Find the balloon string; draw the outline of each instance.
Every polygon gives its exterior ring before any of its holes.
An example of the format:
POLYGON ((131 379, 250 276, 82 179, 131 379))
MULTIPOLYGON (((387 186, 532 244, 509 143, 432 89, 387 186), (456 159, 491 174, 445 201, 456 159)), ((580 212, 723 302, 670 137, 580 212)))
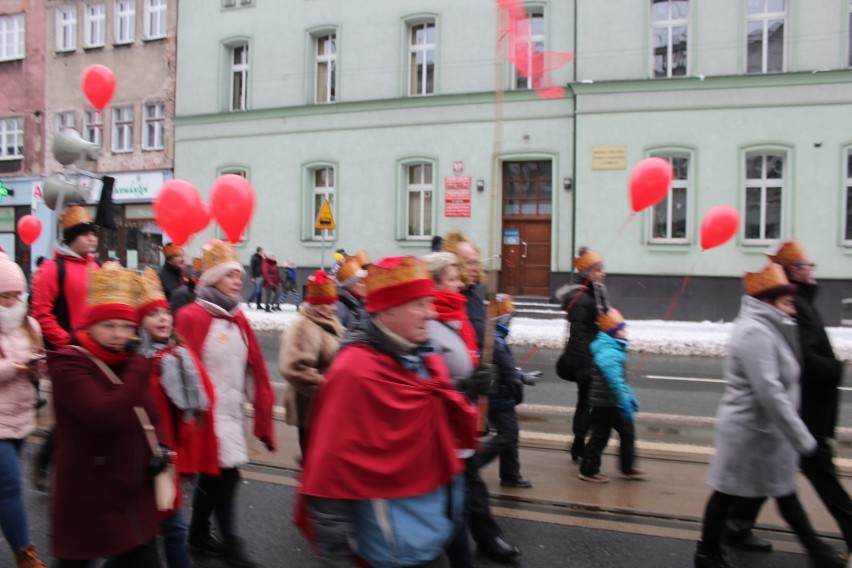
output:
POLYGON ((536 355, 541 348, 541 344, 536 344, 521 362, 520 365, 522 367, 528 363, 532 358, 532 357, 536 355))
POLYGON ((631 212, 616 234, 610 246, 611 247, 621 238, 628 227, 632 221, 636 216, 636 212, 631 212))

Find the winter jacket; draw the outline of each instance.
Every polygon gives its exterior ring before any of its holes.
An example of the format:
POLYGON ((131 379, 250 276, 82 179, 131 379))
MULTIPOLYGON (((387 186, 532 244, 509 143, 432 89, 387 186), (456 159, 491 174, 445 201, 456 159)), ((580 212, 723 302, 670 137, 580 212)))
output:
POLYGON ((801 379, 801 411, 802 419, 814 436, 834 438, 837 419, 839 393, 838 389, 842 379, 843 365, 835 356, 821 317, 813 303, 819 287, 814 284, 795 282, 797 289, 795 301, 803 361, 801 379))
POLYGON ((626 379, 627 341, 623 339, 617 339, 603 332, 599 331, 595 340, 591 343, 590 348, 594 363, 590 369, 591 381, 589 395, 589 405, 593 407, 618 407, 622 409, 622 413, 627 421, 633 422, 633 415, 638 408, 634 394, 626 379))
MULTIPOLYGON (((35 390, 32 383, 30 373, 21 371, 15 368, 14 363, 27 363, 33 354, 41 352, 41 344, 33 345, 29 334, 23 325, 16 328, 0 332, 0 440, 22 440, 35 429, 36 419, 34 407, 35 399, 35 390)), ((40 334, 38 323, 33 318, 29 318, 30 325, 40 334)))
POLYGON ((715 454, 711 461, 707 483, 716 490, 727 494, 748 497, 776 497, 788 495, 795 491, 799 460, 799 455, 811 455, 817 448, 816 442, 799 416, 800 387, 799 340, 795 321, 767 303, 745 295, 723 365, 725 388, 717 413, 715 454))
POLYGON ((165 294, 167 299, 171 300, 173 294, 177 289, 185 284, 188 280, 183 270, 167 262, 159 269, 158 274, 165 294))
POLYGON ((79 327, 85 306, 88 282, 88 271, 98 269, 98 265, 92 256, 81 257, 65 245, 57 245, 55 258, 63 258, 65 277, 62 286, 58 281, 58 267, 55 259, 43 262, 39 268, 33 283, 32 291, 31 314, 39 323, 46 342, 55 349, 70 344, 71 332, 79 327), (67 306, 68 322, 61 321, 57 303, 61 291, 67 306))
POLYGON ((434 346, 437 353, 441 355, 449 371, 451 380, 457 389, 462 389, 462 383, 471 376, 474 370, 473 360, 467 347, 458 330, 459 322, 443 322, 436 320, 431 320, 426 323, 430 343, 434 346))
POLYGON ((577 275, 576 284, 561 287, 555 294, 562 304, 562 309, 567 312, 567 318, 569 322, 569 338, 564 348, 575 372, 586 375, 593 362, 590 350, 590 346, 596 337, 599 331, 596 321, 597 316, 609 309, 604 287, 590 282, 577 275))
MULTIPOLYGON (((279 355, 279 371, 287 383, 287 392, 295 393, 295 421, 288 408, 288 422, 293 422, 302 428, 308 428, 310 423, 310 411, 315 394, 325 380, 325 374, 338 351, 345 330, 334 315, 329 320, 315 315, 304 303, 297 316, 281 336, 279 355)), ((285 397, 292 396, 286 393, 285 397)))
POLYGON ((363 301, 344 288, 338 287, 338 293, 339 301, 336 316, 343 327, 349 329, 356 326, 364 319, 369 316, 363 301))
POLYGON ((489 411, 505 411, 513 408, 521 401, 516 398, 516 392, 523 396, 523 388, 522 373, 518 370, 516 361, 507 342, 507 337, 510 332, 509 327, 501 323, 495 324, 494 347, 492 363, 496 366, 499 374, 499 379, 495 390, 489 396, 489 411))
POLYGON ((281 277, 278 264, 274 259, 264 258, 262 265, 263 287, 269 289, 277 289, 281 284, 281 277))
POLYGON ((250 272, 252 279, 259 278, 263 276, 262 265, 264 257, 259 254, 255 253, 250 260, 250 272))
POLYGON ((487 317, 487 307, 481 286, 475 285, 462 290, 462 294, 467 297, 467 311, 468 317, 476 333, 477 340, 481 349, 484 342, 485 328, 487 317))

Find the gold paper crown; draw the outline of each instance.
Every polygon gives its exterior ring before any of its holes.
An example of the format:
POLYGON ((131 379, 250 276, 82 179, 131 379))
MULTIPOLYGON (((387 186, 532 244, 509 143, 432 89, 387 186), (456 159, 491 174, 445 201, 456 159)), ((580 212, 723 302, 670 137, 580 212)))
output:
POLYGON ((90 271, 88 281, 88 295, 86 305, 90 308, 106 305, 122 305, 129 306, 135 309, 139 306, 145 292, 141 276, 134 271, 125 269, 115 262, 106 262, 98 271, 90 271))
POLYGON ((493 317, 498 317, 507 314, 512 314, 515 310, 512 295, 500 293, 495 295, 493 313, 493 317))
POLYGON ((776 251, 767 255, 771 261, 784 267, 788 267, 800 261, 806 254, 805 250, 797 240, 783 241, 778 247, 776 251))
POLYGON ((597 315, 596 322, 600 330, 606 332, 617 328, 625 321, 623 316, 620 311, 614 308, 609 308, 605 314, 597 315))
POLYGON ((370 265, 371 261, 368 254, 365 250, 359 250, 356 254, 357 261, 362 268, 370 265))
POLYGON ((745 272, 743 279, 744 286, 747 295, 755 297, 775 288, 790 285, 783 268, 779 264, 773 263, 769 263, 759 272, 745 272))
POLYGON ((142 273, 141 278, 144 290, 143 295, 140 299, 140 304, 143 305, 159 300, 167 301, 162 285, 161 281, 158 275, 149 265, 142 273))
POLYGON ((191 263, 192 270, 196 272, 201 272, 202 270, 202 259, 199 257, 193 257, 191 263))
POLYGON ((233 245, 217 239, 210 239, 202 248, 201 269, 205 271, 218 265, 227 262, 239 262, 233 245))
MULTIPOLYGON (((357 276, 363 269, 357 257, 351 256, 347 256, 338 270, 336 276, 338 282, 343 283, 357 276)), ((363 271, 360 277, 364 276, 363 271)))
POLYGON ((166 259, 176 256, 185 254, 183 248, 173 243, 169 243, 163 247, 163 253, 166 259))
POLYGON ((64 231, 77 225, 84 224, 94 224, 93 220, 86 209, 79 205, 72 205, 59 217, 64 231))
POLYGON ((338 298, 336 281, 332 277, 322 270, 318 270, 306 280, 306 299, 308 303, 317 304, 335 303, 338 298))
POLYGON ((603 262, 601 255, 596 251, 592 249, 587 249, 583 254, 574 259, 573 263, 578 272, 584 272, 591 268, 595 265, 603 262))
POLYGON ((432 279, 425 262, 413 256, 383 259, 390 262, 381 262, 377 264, 371 264, 368 268, 368 275, 365 281, 368 295, 382 289, 418 280, 428 280, 432 279))

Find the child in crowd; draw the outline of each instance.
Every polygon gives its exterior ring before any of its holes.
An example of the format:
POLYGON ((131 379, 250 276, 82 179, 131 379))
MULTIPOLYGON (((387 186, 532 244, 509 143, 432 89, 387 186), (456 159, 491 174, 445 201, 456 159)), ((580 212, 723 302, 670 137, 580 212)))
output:
POLYGON ((597 317, 598 333, 590 348, 594 361, 591 371, 592 378, 589 395, 591 433, 581 462, 579 476, 581 480, 597 483, 606 483, 610 479, 600 471, 601 455, 607 444, 613 429, 620 435, 620 467, 624 476, 631 479, 641 479, 647 474, 635 466, 635 414, 639 408, 639 404, 626 380, 625 370, 628 347, 628 342, 624 318, 618 310, 610 307, 606 313, 597 317))

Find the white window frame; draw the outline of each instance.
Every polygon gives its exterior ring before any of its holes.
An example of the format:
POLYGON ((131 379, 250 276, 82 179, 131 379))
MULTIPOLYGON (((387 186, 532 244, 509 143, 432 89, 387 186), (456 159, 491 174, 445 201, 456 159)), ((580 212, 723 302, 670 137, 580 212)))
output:
POLYGON ((236 112, 248 110, 248 85, 250 69, 250 48, 247 42, 230 46, 227 51, 228 57, 228 66, 229 94, 228 111, 236 112), (238 104, 235 104, 237 84, 237 77, 240 77, 240 91, 238 104), (235 58, 237 50, 242 50, 242 56, 239 62, 235 62, 235 58))
MULTIPOLYGON (((546 50, 546 21, 545 11, 543 6, 531 6, 526 8, 526 18, 520 25, 528 26, 528 31, 520 32, 524 35, 529 34, 529 42, 524 43, 520 42, 514 44, 510 47, 516 52, 512 55, 516 57, 521 56, 525 57, 527 61, 527 68, 532 69, 533 63, 532 59, 534 54, 546 50), (531 21, 536 17, 540 17, 542 25, 541 33, 534 33, 531 21)), ((511 69, 511 85, 514 90, 529 90, 535 87, 532 77, 521 77, 516 66, 512 64, 511 69)))
POLYGON ((162 39, 167 37, 167 25, 168 27, 167 12, 168 8, 167 3, 168 0, 145 0, 144 11, 144 35, 146 40, 162 39))
POLYGON ((772 72, 785 72, 787 68, 787 35, 788 37, 787 15, 789 0, 784 0, 784 12, 768 12, 768 6, 769 0, 762 0, 764 4, 764 8, 762 12, 758 13, 746 13, 745 44, 745 59, 746 73, 759 74, 764 74, 772 72), (768 71, 769 56, 769 22, 781 20, 784 34, 782 43, 781 70, 768 71), (748 50, 749 50, 748 33, 748 24, 753 22, 762 22, 761 55, 761 67, 760 71, 749 71, 748 50))
POLYGON ((404 212, 405 240, 430 240, 435 234, 436 219, 435 215, 436 193, 436 168, 433 160, 409 160, 402 164, 402 177, 404 189, 404 212), (419 234, 413 234, 411 230, 411 200, 412 194, 419 194, 419 206, 420 210, 418 222, 420 229, 419 234), (420 180, 411 182, 412 169, 421 167, 420 174, 420 180), (427 206, 427 199, 431 200, 427 206))
POLYGON ((435 94, 438 64, 437 59, 437 47, 438 35, 437 21, 434 17, 410 22, 406 27, 407 35, 407 96, 430 96, 435 94), (429 87, 429 67, 426 63, 418 71, 416 59, 421 54, 424 62, 428 61, 430 53, 433 61, 431 91, 429 87), (415 37, 418 28, 423 28, 425 40, 418 43, 415 37), (428 42, 428 30, 431 26, 434 30, 435 39, 433 43, 428 42), (422 80, 422 88, 418 90, 416 78, 422 80))
POLYGON ((165 104, 162 102, 152 102, 143 105, 143 141, 142 146, 143 150, 162 150, 164 146, 165 116, 165 104))
POLYGON ((765 245, 773 243, 785 237, 787 222, 787 204, 789 190, 787 180, 792 178, 790 174, 790 151, 780 148, 747 149, 743 154, 743 163, 742 224, 742 232, 743 244, 750 245, 765 245), (767 190, 771 188, 780 188, 781 194, 780 198, 779 229, 777 237, 766 237, 767 190), (758 237, 748 237, 748 188, 760 188, 760 233, 758 237), (782 178, 767 178, 766 173, 767 160, 768 156, 780 156, 782 161, 782 178), (748 179, 748 159, 761 156, 761 178, 748 179))
POLYGON ((0 61, 4 61, 24 59, 25 55, 25 17, 23 13, 0 16, 0 61))
POLYGON ((687 160, 686 179, 673 179, 666 198, 656 205, 648 208, 648 243, 653 244, 687 244, 691 243, 692 226, 691 222, 692 212, 693 174, 693 152, 687 149, 674 148, 657 150, 650 152, 650 156, 665 159, 671 164, 674 158, 683 158, 687 160), (685 225, 684 230, 684 237, 672 237, 673 199, 672 197, 675 189, 683 189, 685 193, 685 204, 686 210, 684 214, 685 225), (666 237, 654 237, 655 216, 658 207, 666 207, 666 237))
POLYGON ((651 67, 650 75, 654 78, 661 78, 684 77, 689 75, 689 4, 687 0, 687 17, 674 17, 675 0, 663 0, 667 6, 668 18, 660 20, 654 20, 653 10, 654 4, 661 3, 660 0, 651 0, 651 7, 651 59, 650 63, 651 67), (674 66, 674 28, 686 28, 686 58, 683 75, 673 75, 674 66), (653 43, 656 29, 664 29, 667 40, 665 62, 666 74, 657 76, 655 62, 657 55, 653 43))
POLYGON ((127 153, 133 151, 133 141, 134 111, 133 106, 119 106, 112 108, 112 134, 111 147, 113 153, 127 153))
POLYGON ((114 27, 113 31, 115 44, 132 44, 135 40, 135 0, 115 0, 114 9, 114 27))
MULTIPOLYGON (((311 191, 310 206, 311 240, 318 241, 322 241, 322 229, 318 229, 314 228, 314 224, 322 204, 322 202, 318 202, 318 197, 323 196, 328 199, 334 215, 337 190, 337 167, 329 164, 315 165, 309 169, 309 179, 311 191), (317 175, 322 171, 327 171, 331 172, 331 183, 317 184, 317 175)), ((327 230, 326 235, 326 241, 334 240, 336 235, 336 230, 327 230)))
POLYGON ((56 52, 68 52, 76 50, 77 36, 77 8, 75 4, 57 7, 55 11, 56 25, 56 52))
POLYGON ((76 129, 76 117, 74 111, 60 111, 55 114, 56 126, 56 132, 59 133, 62 129, 67 128, 72 128, 76 129))
POLYGON ((852 147, 848 147, 844 153, 845 159, 843 165, 843 170, 841 178, 844 180, 843 192, 844 194, 842 230, 843 229, 842 240, 844 247, 852 247, 852 222, 850 222, 850 212, 852 212, 852 147))
POLYGON ((103 47, 105 43, 106 30, 105 26, 106 18, 106 7, 104 3, 94 3, 85 5, 84 20, 84 48, 92 48, 103 47))
POLYGON ((99 146, 101 146, 103 141, 103 112, 93 109, 84 111, 82 137, 86 140, 99 146))
POLYGON ((0 119, 0 161, 19 160, 23 158, 24 134, 24 121, 23 117, 6 117, 0 119))
POLYGON ((335 31, 327 31, 313 36, 314 52, 314 104, 326 104, 336 102, 337 76, 337 35, 335 31), (319 53, 324 40, 331 48, 331 53, 319 53), (320 81, 321 77, 325 77, 325 93, 320 92, 321 85, 320 81))

